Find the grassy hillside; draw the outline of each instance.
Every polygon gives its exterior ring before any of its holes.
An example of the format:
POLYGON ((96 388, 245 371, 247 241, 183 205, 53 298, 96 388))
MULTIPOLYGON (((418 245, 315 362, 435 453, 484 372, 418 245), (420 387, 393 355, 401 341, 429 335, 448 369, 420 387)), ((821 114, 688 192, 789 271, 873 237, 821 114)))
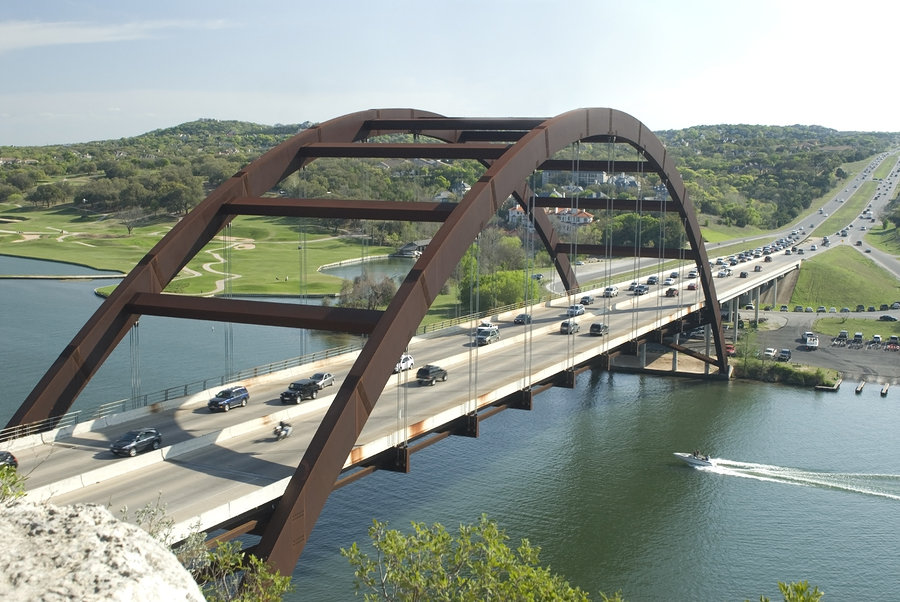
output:
POLYGON ((804 262, 791 298, 790 304, 817 307, 821 305, 840 308, 845 306, 854 309, 857 304, 878 306, 883 303, 892 303, 900 299, 900 282, 870 259, 853 248, 839 244, 826 251, 819 251, 812 257, 804 262))

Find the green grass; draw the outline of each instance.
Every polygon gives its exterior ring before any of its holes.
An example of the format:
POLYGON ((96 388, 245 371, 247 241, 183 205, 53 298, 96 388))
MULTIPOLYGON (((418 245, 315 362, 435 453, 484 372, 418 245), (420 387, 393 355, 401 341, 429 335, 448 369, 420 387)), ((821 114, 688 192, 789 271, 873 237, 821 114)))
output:
POLYGON ((869 258, 848 246, 834 245, 830 249, 818 252, 815 256, 803 262, 791 299, 790 305, 847 307, 853 309, 859 304, 878 306, 883 303, 892 303, 900 299, 900 282, 888 272, 878 266, 869 258))
POLYGON ((887 223, 885 228, 878 230, 872 230, 868 231, 865 237, 865 243, 884 252, 900 257, 900 229, 891 226, 887 223))

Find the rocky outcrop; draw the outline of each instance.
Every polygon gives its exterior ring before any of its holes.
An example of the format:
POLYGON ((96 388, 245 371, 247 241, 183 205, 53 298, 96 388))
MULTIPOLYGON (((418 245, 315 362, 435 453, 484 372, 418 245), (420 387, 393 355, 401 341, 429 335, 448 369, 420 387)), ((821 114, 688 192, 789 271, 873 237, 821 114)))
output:
POLYGON ((83 601, 116 601, 205 600, 195 582, 166 546, 157 541, 139 527, 118 520, 104 507, 93 505, 77 505, 61 507, 18 500, 0 503, 0 533, 3 537, 0 550, 0 599, 8 600, 83 601))

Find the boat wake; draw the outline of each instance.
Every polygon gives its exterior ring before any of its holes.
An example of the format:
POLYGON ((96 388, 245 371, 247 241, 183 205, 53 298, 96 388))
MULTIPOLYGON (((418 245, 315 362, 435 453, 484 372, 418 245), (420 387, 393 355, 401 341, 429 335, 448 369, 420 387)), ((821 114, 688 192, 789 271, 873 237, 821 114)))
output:
POLYGON ((735 461, 715 458, 711 467, 702 468, 704 470, 724 475, 792 485, 833 489, 892 499, 900 501, 900 475, 892 474, 848 473, 839 473, 807 470, 771 465, 735 461))

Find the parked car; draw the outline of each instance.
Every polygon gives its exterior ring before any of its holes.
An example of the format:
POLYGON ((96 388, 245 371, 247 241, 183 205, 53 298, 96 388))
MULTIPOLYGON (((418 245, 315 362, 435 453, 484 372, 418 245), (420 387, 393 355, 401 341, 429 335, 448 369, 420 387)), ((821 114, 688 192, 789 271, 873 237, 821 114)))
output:
POLYGON ((826 307, 824 306, 818 306, 816 310, 816 313, 826 313, 827 311, 826 307))
POLYGON ((789 361, 791 358, 791 353, 790 349, 785 348, 780 351, 777 357, 777 361, 789 361))
POLYGON ((17 469, 18 465, 18 462, 16 458, 11 452, 7 451, 0 451, 0 467, 6 466, 10 466, 14 469, 17 469))
POLYGON ((583 305, 579 304, 575 304, 570 306, 567 310, 567 316, 571 317, 585 314, 585 309, 583 305))
POLYGON ((560 328, 560 333, 565 334, 573 334, 577 333, 580 329, 579 324, 573 319, 567 319, 561 323, 560 328))
POLYGON ((736 355, 736 351, 735 347, 733 343, 726 343, 725 346, 725 351, 727 356, 732 357, 736 355))
POLYGON ((614 286, 609 286, 604 289, 604 293, 603 293, 605 297, 614 297, 618 295, 619 291, 618 287, 614 286))
POLYGON ((544 275, 540 273, 536 273, 531 275, 532 279, 540 281, 541 280, 544 278, 544 275))
POLYGON ((589 334, 596 336, 601 336, 609 333, 609 328, 607 324, 601 323, 594 323, 590 325, 589 334))
POLYGON ((593 303, 595 299, 592 295, 584 295, 580 300, 579 304, 585 305, 589 305, 593 303))
POLYGON ((898 321, 898 318, 894 316, 887 314, 886 314, 879 317, 880 322, 881 321, 888 321, 893 322, 898 321))
POLYGON ((411 369, 415 365, 413 356, 405 353, 401 355, 400 359, 395 366, 393 372, 394 374, 411 369))
POLYGON ((776 355, 776 349, 774 348, 766 348, 763 354, 764 358, 769 359, 774 359, 776 355))
POLYGON ((416 376, 419 385, 429 385, 433 386, 437 380, 445 381, 447 380, 448 372, 444 369, 436 365, 428 364, 418 369, 416 376))
POLYGON ((787 305, 781 305, 779 311, 783 312, 787 312, 789 309, 787 305))
POLYGON ((157 428, 144 428, 137 430, 129 431, 110 445, 110 451, 116 455, 129 456, 134 456, 138 453, 151 449, 155 450, 161 448, 161 435, 157 428))
POLYGON ((887 304, 881 304, 879 308, 880 311, 888 311, 890 308, 891 307, 887 304))
POLYGON ((302 379, 291 383, 286 391, 282 392, 280 396, 281 404, 292 403, 298 404, 305 399, 315 399, 320 389, 317 383, 309 379, 302 379))
POLYGON ((851 311, 849 307, 842 307, 840 310, 841 313, 848 313, 851 311))
POLYGON ((858 304, 856 307, 855 311, 857 312, 861 312, 865 311, 865 306, 861 304, 858 304))
POLYGON ((334 386, 334 376, 330 373, 318 372, 312 375, 310 379, 318 384, 320 390, 327 386, 334 386))
POLYGON ((527 313, 521 313, 514 318, 514 324, 530 324, 532 321, 532 316, 527 313))
POLYGON ((794 308, 794 312, 803 312, 804 310, 803 306, 801 305, 796 305, 794 308))
POLYGON ((242 386, 232 386, 224 389, 218 392, 207 404, 210 411, 222 410, 227 412, 233 407, 238 406, 245 407, 249 400, 249 393, 246 387, 242 386))

